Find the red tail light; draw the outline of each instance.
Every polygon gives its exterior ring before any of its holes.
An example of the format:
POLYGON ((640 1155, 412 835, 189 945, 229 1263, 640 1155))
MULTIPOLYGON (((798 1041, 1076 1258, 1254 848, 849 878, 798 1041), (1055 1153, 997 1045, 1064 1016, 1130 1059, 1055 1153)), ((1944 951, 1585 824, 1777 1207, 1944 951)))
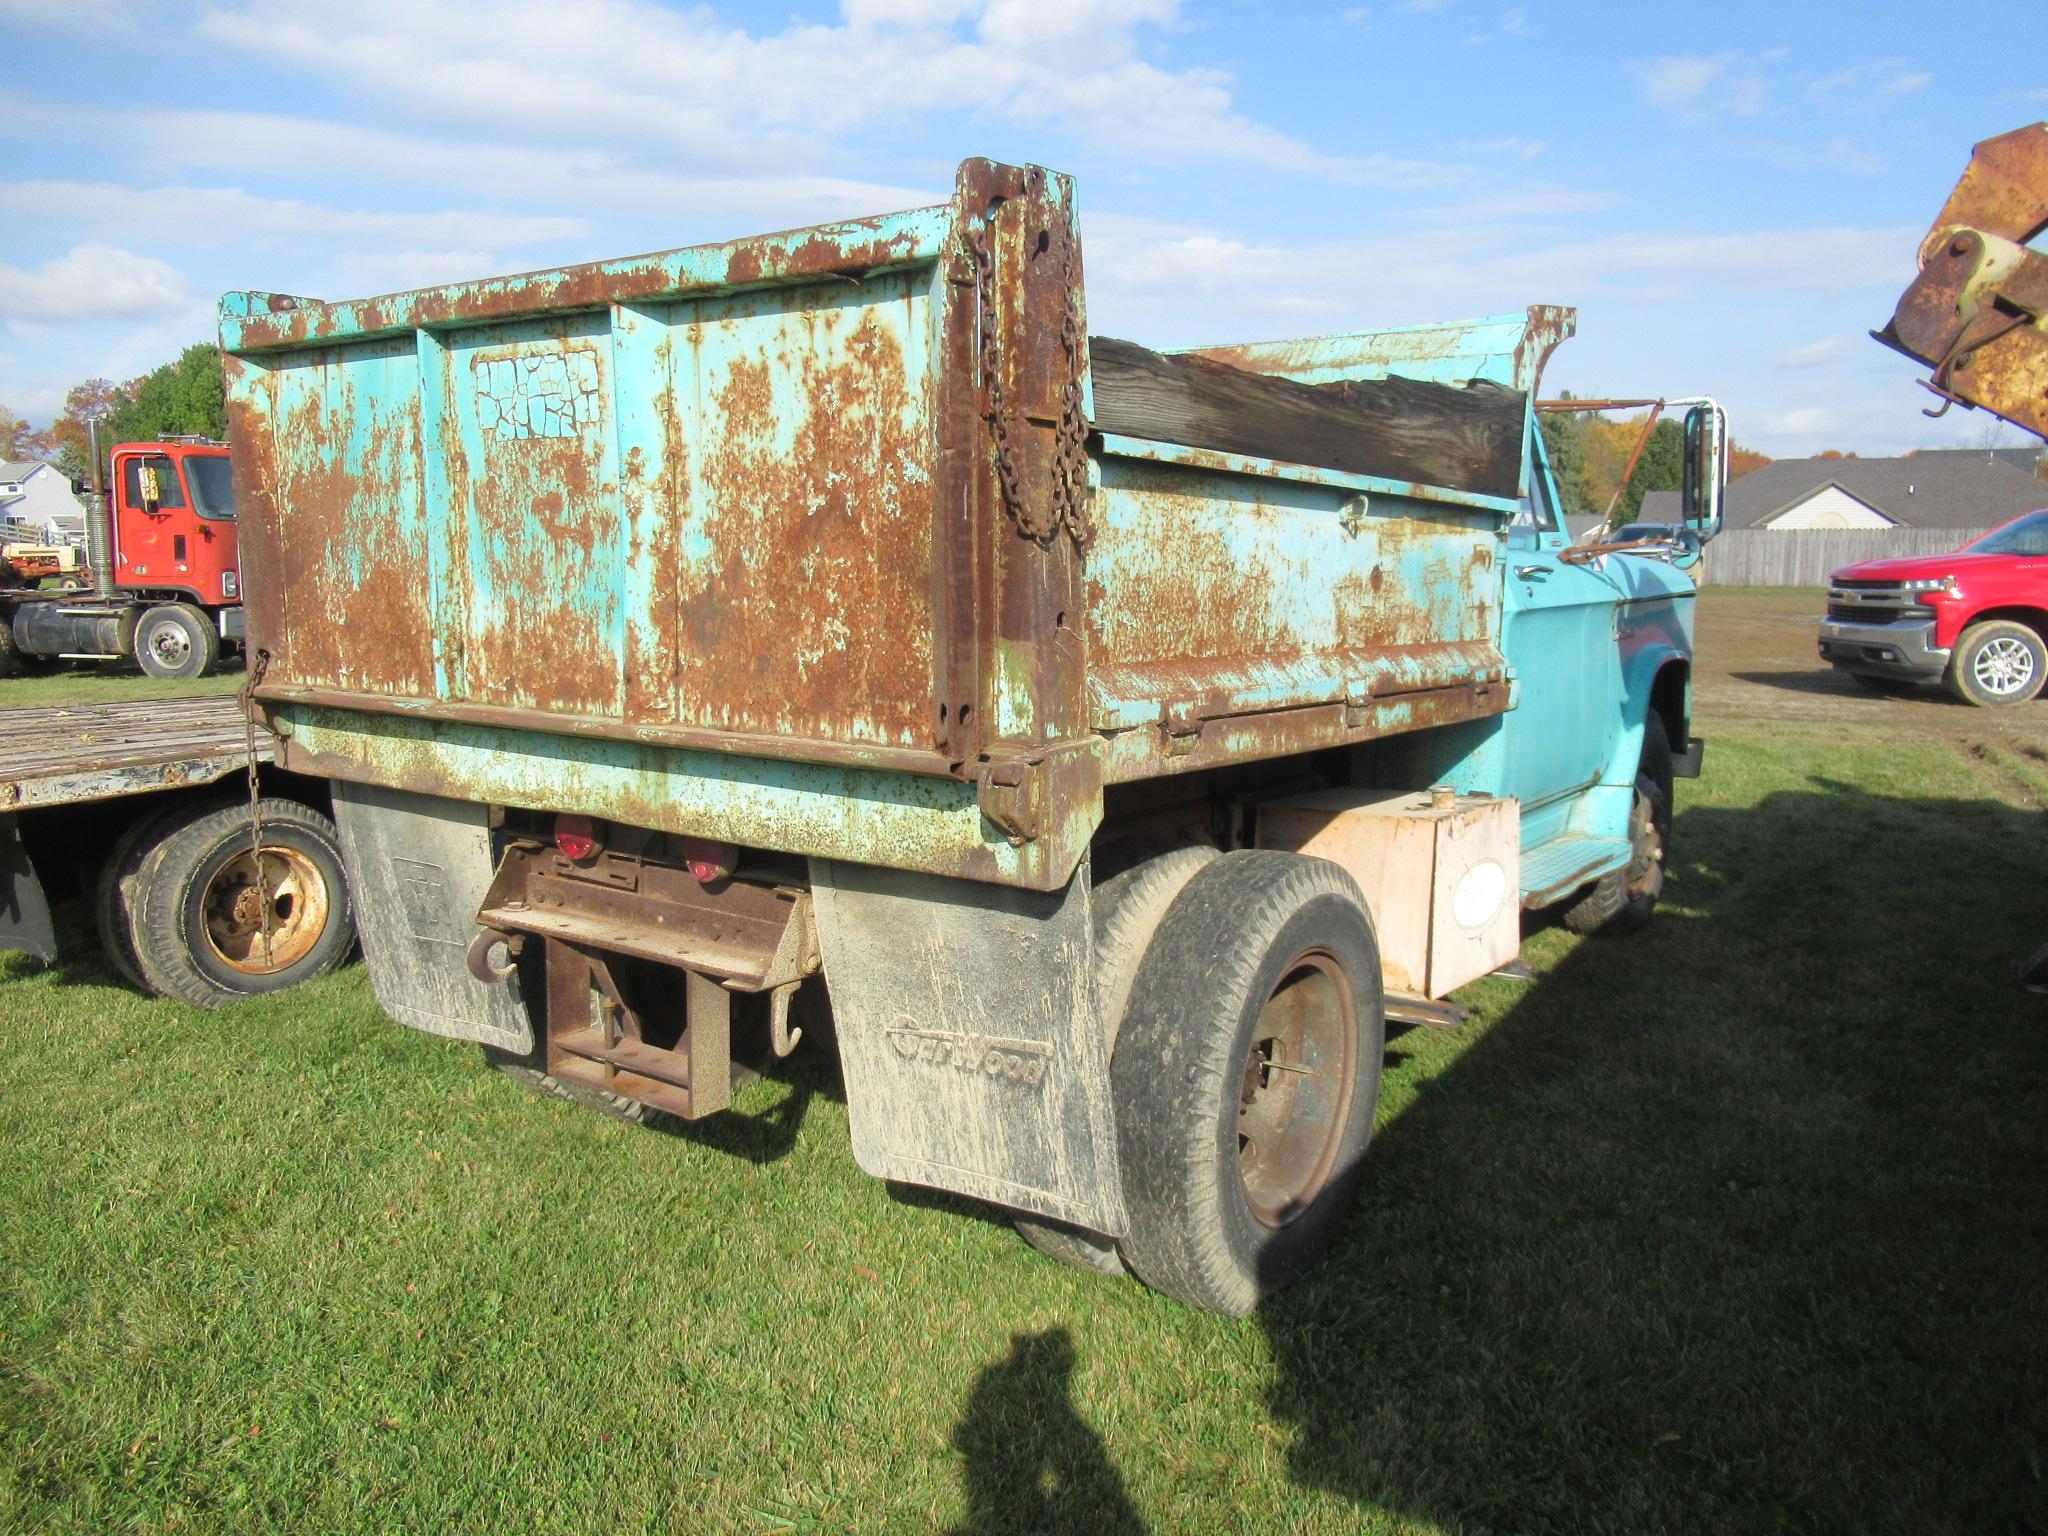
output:
POLYGON ((689 872, 700 884, 709 885, 729 877, 736 866, 737 849, 731 844, 696 838, 680 839, 680 849, 689 872))
POLYGON ((580 863, 590 860, 603 850, 603 842, 596 823, 590 818, 578 815, 563 814, 556 818, 554 830, 554 843, 560 853, 571 861, 580 863))

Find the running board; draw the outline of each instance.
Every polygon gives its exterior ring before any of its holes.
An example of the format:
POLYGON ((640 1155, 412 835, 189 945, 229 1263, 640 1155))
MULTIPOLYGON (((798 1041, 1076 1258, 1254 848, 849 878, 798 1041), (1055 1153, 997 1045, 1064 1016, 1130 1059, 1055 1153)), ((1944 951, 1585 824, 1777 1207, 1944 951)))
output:
POLYGON ((1633 854, 1627 839, 1564 837, 1523 853, 1521 872, 1523 891, 1521 906, 1531 909, 1550 905, 1603 875, 1626 868, 1633 854))

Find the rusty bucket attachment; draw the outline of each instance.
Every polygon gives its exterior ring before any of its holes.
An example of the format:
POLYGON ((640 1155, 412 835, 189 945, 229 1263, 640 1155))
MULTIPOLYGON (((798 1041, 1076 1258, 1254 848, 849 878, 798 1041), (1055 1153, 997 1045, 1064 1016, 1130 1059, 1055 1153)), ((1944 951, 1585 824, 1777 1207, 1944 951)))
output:
POLYGON ((1933 376, 1923 383, 1944 401, 1927 414, 1939 416, 1955 403, 1983 408, 2016 425, 2048 438, 2048 256, 2028 246, 2048 228, 2048 124, 2038 123, 1976 144, 1971 162, 1921 244, 1919 274, 1905 292, 1890 323, 1872 337, 1932 368, 1933 376))
POLYGON ((776 1055, 787 1055, 797 1039, 787 1020, 796 987, 820 965, 810 894, 793 887, 730 877, 702 884, 687 868, 630 853, 607 850, 578 861, 539 841, 520 840, 509 845, 480 910, 471 964, 500 968, 492 956, 501 943, 510 961, 530 939, 539 939, 545 974, 545 1033, 549 1074, 632 1099, 683 1118, 699 1118, 729 1106, 732 1080, 731 1005, 734 993, 769 993, 771 1038, 776 1055))

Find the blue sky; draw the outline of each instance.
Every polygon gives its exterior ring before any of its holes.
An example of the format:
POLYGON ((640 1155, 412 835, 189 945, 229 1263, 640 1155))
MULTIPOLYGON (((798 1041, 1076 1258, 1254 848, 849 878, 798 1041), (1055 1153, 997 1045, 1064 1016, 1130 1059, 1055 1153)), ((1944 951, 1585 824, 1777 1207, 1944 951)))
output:
POLYGON ((213 299, 238 287, 338 298, 713 239, 940 200, 958 159, 976 153, 1074 171, 1080 182, 1091 329, 1163 346, 1366 328, 1568 303, 1582 315, 1545 384, 1585 394, 1718 394, 1741 441, 1779 457, 1834 447, 1875 454, 1980 439, 1996 422, 1978 412, 1927 421, 1912 365, 1868 340, 1913 272, 1914 246, 1978 139, 2048 116, 2048 18, 2037 3, 1981 3, 1958 30, 1920 3, 1724 3, 1714 7, 1411 0, 1262 7, 1183 0, 856 0, 670 7, 644 0, 182 0, 0 0, 8 76, 0 109, 0 402, 41 424, 78 378, 133 376, 211 333, 213 299))

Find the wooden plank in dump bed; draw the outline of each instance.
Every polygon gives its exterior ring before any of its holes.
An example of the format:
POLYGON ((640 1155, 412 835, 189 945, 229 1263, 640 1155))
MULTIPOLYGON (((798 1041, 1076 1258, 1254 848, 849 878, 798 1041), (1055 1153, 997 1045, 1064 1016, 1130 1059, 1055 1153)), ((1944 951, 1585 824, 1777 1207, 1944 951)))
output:
POLYGON ((1250 372, 1195 354, 1160 354, 1124 340, 1089 338, 1096 429, 1105 432, 1506 498, 1519 496, 1526 399, 1522 392, 1482 381, 1456 386, 1393 377, 1314 386, 1250 372))
MULTIPOLYGON (((0 811, 101 800, 176 786, 210 782, 243 770, 246 751, 244 723, 237 697, 215 697, 0 710, 0 811)), ((258 760, 271 760, 273 741, 267 730, 257 729, 258 760)))

